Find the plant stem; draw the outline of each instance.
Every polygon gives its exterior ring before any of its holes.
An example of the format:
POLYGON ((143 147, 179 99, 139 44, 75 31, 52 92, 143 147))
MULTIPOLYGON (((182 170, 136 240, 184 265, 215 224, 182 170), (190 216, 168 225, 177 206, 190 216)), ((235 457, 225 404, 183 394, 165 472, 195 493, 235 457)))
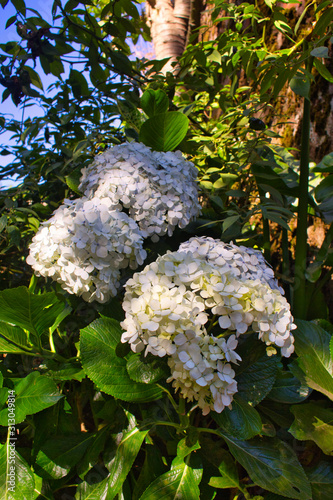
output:
MULTIPOLYGON (((282 248, 282 273, 283 277, 287 279, 288 278, 290 277, 290 266, 289 251, 288 232, 286 228, 282 228, 282 244, 281 242, 282 248)), ((286 297, 289 302, 290 302, 290 283, 286 281, 284 287, 286 293, 286 297)))
MULTIPOLYGON (((310 102, 309 98, 304 98, 303 114, 301 138, 301 151, 300 166, 299 189, 299 197, 297 223, 295 258, 295 275, 293 305, 293 312, 296 318, 302 319, 306 319, 306 279, 305 275, 307 263, 307 235, 308 213, 308 197, 309 159, 310 123, 310 102)), ((309 62, 307 70, 311 70, 312 63, 309 62)))
POLYGON ((178 413, 178 406, 175 401, 170 392, 166 388, 159 384, 156 384, 157 386, 158 387, 164 391, 167 395, 175 411, 178 413))

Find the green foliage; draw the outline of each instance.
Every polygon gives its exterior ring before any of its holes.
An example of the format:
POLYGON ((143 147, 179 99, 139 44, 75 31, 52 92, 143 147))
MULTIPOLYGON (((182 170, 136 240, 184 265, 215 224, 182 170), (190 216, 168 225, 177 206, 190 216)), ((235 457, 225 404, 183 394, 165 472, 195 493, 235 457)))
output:
MULTIPOLYGON (((2 281, 0 296, 0 498, 129 499, 133 500, 218 498, 330 500, 333 494, 332 437, 333 361, 332 325, 328 322, 306 321, 326 314, 323 289, 332 271, 332 192, 333 152, 327 155, 306 175, 305 192, 299 190, 304 169, 288 149, 276 144, 281 137, 271 126, 271 116, 280 114, 276 104, 288 87, 309 105, 314 85, 322 79, 333 83, 328 59, 331 53, 333 12, 330 2, 308 2, 299 17, 292 20, 280 2, 212 2, 211 23, 225 26, 213 40, 194 32, 179 62, 179 74, 160 74, 165 61, 145 61, 130 54, 139 37, 150 38, 137 1, 55 1, 52 8, 53 22, 48 24, 35 9, 27 9, 24 0, 10 1, 17 13, 7 21, 7 27, 16 24, 17 39, 0 45, 2 100, 11 99, 22 111, 22 120, 0 115, 1 133, 8 132, 13 140, 3 146, 0 181, 17 177, 18 186, 1 189, 0 238, 2 281), (31 269, 25 264, 29 243, 38 228, 66 198, 78 198, 81 171, 100 151, 125 141, 139 140, 158 151, 171 151, 178 148, 198 167, 202 213, 197 221, 154 244, 146 243, 149 263, 191 236, 202 234, 261 248, 280 276, 289 301, 296 303, 300 288, 305 295, 295 334, 296 355, 283 361, 278 353, 267 356, 265 346, 251 333, 239 342, 240 364, 235 368, 238 390, 231 407, 204 417, 194 403, 184 401, 166 381, 171 372, 165 359, 130 351, 121 341, 122 293, 105 305, 88 304, 64 292, 57 284, 31 277, 31 269), (294 249, 289 223, 304 209, 303 228, 307 228, 309 214, 330 225, 321 248, 308 255, 305 250, 303 285, 295 278, 294 249), (10 490, 10 461, 15 440, 16 491, 10 490), (40 110, 39 116, 24 118, 36 102, 40 110), (269 41, 278 35, 284 42, 279 50, 269 41), (45 73, 53 78, 49 93, 45 85, 45 73), (15 415, 9 425, 14 393, 15 415)), ((8 1, 0 1, 5 14, 8 1)))
POLYGON ((141 383, 135 383, 130 377, 131 370, 127 370, 127 362, 126 357, 118 357, 116 349, 120 342, 121 330, 118 322, 112 319, 106 318, 101 318, 92 323, 81 331, 80 342, 80 350, 83 369, 89 378, 94 381, 98 388, 111 395, 124 401, 139 402, 147 402, 161 397, 161 390, 157 387, 149 384, 141 383), (114 367, 110 374, 110 366, 114 367))
POLYGON ((308 480, 293 450, 284 442, 275 438, 267 438, 257 439, 250 441, 242 441, 229 437, 225 437, 227 443, 230 451, 233 455, 243 466, 248 472, 252 480, 263 488, 278 494, 282 494, 288 498, 299 499, 311 499, 311 488, 308 480))

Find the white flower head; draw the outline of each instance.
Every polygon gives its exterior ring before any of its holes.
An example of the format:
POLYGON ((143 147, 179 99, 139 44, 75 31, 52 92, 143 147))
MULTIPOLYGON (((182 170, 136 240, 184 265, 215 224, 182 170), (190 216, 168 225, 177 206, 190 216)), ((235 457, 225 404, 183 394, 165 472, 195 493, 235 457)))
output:
POLYGON ((283 356, 289 357, 294 349, 292 331, 295 327, 288 303, 279 290, 277 284, 261 254, 249 252, 249 256, 255 258, 248 260, 246 250, 237 251, 234 244, 231 249, 218 246, 218 257, 211 257, 214 239, 206 241, 198 238, 194 244, 199 246, 192 252, 194 238, 181 246, 179 252, 168 252, 136 274, 126 283, 123 307, 126 315, 122 325, 123 329, 122 342, 129 342, 133 351, 149 353, 161 357, 167 356, 173 385, 189 401, 196 401, 205 414, 213 409, 219 412, 230 405, 237 388, 232 365, 242 361, 236 350, 239 336, 253 331, 258 333, 258 338, 265 342, 270 354, 273 346, 280 348, 283 356), (217 322, 221 333, 214 325, 214 335, 208 335, 207 330, 210 321, 217 322))
POLYGON ((129 266, 133 269, 142 264, 147 255, 143 248, 143 237, 136 223, 124 213, 113 210, 110 206, 109 200, 97 198, 88 199, 84 197, 73 201, 65 200, 64 204, 58 208, 50 219, 42 224, 34 237, 30 246, 30 253, 26 262, 32 266, 36 274, 46 277, 50 277, 60 283, 63 289, 70 293, 79 295, 89 302, 96 300, 100 302, 106 302, 110 297, 115 296, 120 285, 119 280, 121 274, 120 270, 129 266))
POLYGON ((243 280, 247 278, 252 279, 258 279, 268 284, 271 288, 279 290, 283 294, 284 292, 274 277, 273 269, 267 264, 261 251, 256 249, 250 248, 243 246, 238 246, 232 243, 225 243, 219 240, 214 239, 210 237, 193 237, 188 241, 180 245, 179 251, 191 252, 194 257, 204 259, 220 268, 233 268, 236 276, 243 280))
POLYGON ((176 226, 183 228, 200 213, 200 207, 198 199, 197 170, 191 162, 185 160, 180 152, 155 152, 143 144, 132 142, 112 147, 96 157, 93 163, 88 167, 82 170, 81 182, 79 187, 87 197, 107 197, 111 202, 114 208, 118 210, 127 210, 130 216, 137 222, 145 237, 151 237, 153 241, 158 241, 159 237, 167 233, 171 236, 176 226))

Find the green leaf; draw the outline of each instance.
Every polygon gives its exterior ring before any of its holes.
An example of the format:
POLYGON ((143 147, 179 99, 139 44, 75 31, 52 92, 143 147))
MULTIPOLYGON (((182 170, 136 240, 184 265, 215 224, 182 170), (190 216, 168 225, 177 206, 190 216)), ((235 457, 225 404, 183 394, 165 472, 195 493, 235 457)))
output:
POLYGON ((126 359, 116 356, 116 348, 120 341, 122 331, 118 322, 107 317, 103 317, 95 321, 81 331, 80 342, 80 347, 82 366, 88 377, 103 391, 125 401, 138 402, 146 402, 158 399, 162 396, 162 390, 155 386, 141 383, 135 383, 129 376, 126 367, 126 359))
POLYGON ((277 0, 264 0, 267 6, 271 8, 272 9, 274 4, 275 4, 277 0))
POLYGON ((37 295, 33 294, 25 287, 22 286, 17 288, 4 290, 0 292, 0 320, 20 327, 27 330, 38 338, 43 333, 48 333, 48 330, 54 323, 64 307, 64 303, 59 300, 54 292, 37 295))
POLYGON ((26 8, 24 0, 11 0, 12 3, 18 12, 22 13, 24 17, 26 14, 26 8))
POLYGON ((331 7, 321 13, 321 15, 314 28, 313 32, 313 36, 318 35, 321 37, 324 35, 324 32, 326 28, 333 20, 333 8, 331 7))
POLYGON ((78 187, 80 183, 81 173, 81 169, 77 169, 70 174, 64 177, 69 188, 77 194, 81 195, 81 193, 78 188, 78 187))
POLYGON ((43 85, 41 80, 40 77, 37 72, 30 67, 28 66, 24 66, 23 69, 29 73, 30 80, 31 84, 40 89, 43 90, 43 85))
POLYGON ((109 437, 110 433, 110 428, 106 425, 99 430, 94 436, 93 442, 89 446, 87 450, 78 464, 77 463, 76 469, 79 476, 83 479, 86 474, 91 468, 95 463, 99 461, 99 457, 105 446, 106 441, 109 437))
POLYGON ((168 97, 165 92, 159 89, 158 90, 148 89, 143 94, 140 101, 141 103, 141 107, 146 114, 150 117, 159 114, 167 112, 169 105, 169 101, 168 97))
POLYGON ((295 338, 295 349, 298 356, 299 356, 297 361, 298 365, 304 373, 306 383, 312 388, 324 394, 333 400, 333 362, 329 348, 331 337, 332 336, 316 324, 301 320, 296 320, 297 328, 293 333, 295 338))
POLYGON ((313 49, 310 53, 311 56, 321 58, 327 58, 328 56, 328 47, 322 46, 321 46, 313 49))
POLYGON ((220 449, 217 456, 218 460, 214 465, 216 465, 221 475, 222 476, 212 476, 209 482, 210 486, 218 488, 239 488, 239 480, 237 468, 235 461, 231 454, 226 450, 220 449))
POLYGON ((88 96, 90 94, 87 82, 83 74, 77 70, 71 69, 70 71, 69 80, 70 86, 71 84, 73 94, 76 99, 80 99, 84 96, 88 96))
POLYGON ((215 482, 214 487, 223 488, 239 488, 239 479, 237 467, 235 460, 231 454, 225 449, 225 443, 223 439, 217 440, 215 436, 212 438, 207 435, 200 434, 200 443, 201 447, 200 454, 204 460, 204 474, 209 482, 210 486, 212 486, 211 481, 215 482))
POLYGON ((278 368, 277 363, 277 358, 273 356, 267 356, 265 346, 256 341, 252 344, 245 342, 242 347, 245 351, 243 356, 242 354, 243 350, 239 349, 239 353, 243 360, 237 368, 236 374, 236 378, 238 385, 238 394, 247 402, 254 406, 264 399, 271 390, 275 382, 278 368))
POLYGON ((324 158, 311 170, 314 172, 328 172, 333 173, 333 153, 329 153, 329 154, 324 156, 324 158))
POLYGON ((22 353, 26 353, 32 347, 28 340, 28 336, 26 332, 22 329, 18 327, 2 322, 0 322, 0 352, 22 353))
MULTIPOLYGON (((55 404, 60 399, 63 397, 59 392, 57 387, 53 380, 41 375, 39 372, 34 371, 22 379, 15 383, 15 391, 16 395, 15 400, 15 424, 22 422, 25 419, 27 415, 31 415, 36 413, 55 404)), ((8 409, 6 408, 0 411, 0 425, 8 426, 8 409)))
POLYGON ((234 215, 225 219, 223 222, 222 229, 223 227, 223 232, 226 232, 228 228, 229 228, 237 222, 240 218, 240 216, 238 215, 234 215))
POLYGON ((131 379, 136 382, 149 384, 157 382, 161 377, 166 378, 170 375, 170 371, 166 363, 163 363, 163 360, 154 358, 152 359, 143 358, 140 354, 134 354, 129 357, 126 365, 127 371, 131 379))
POLYGON ((144 439, 149 430, 141 431, 136 427, 125 433, 120 444, 117 448, 116 454, 111 463, 105 465, 110 473, 108 486, 111 493, 111 498, 114 498, 119 492, 126 478, 132 467, 133 463, 139 452, 144 439))
POLYGON ((5 445, 0 445, 0 498, 7 500, 34 500, 36 497, 34 493, 35 484, 34 475, 26 461, 22 457, 14 447, 14 454, 8 441, 5 445), (12 480, 14 476, 16 480, 12 480))
POLYGON ((87 450, 93 443, 95 439, 95 435, 84 433, 79 434, 62 436, 57 435, 56 439, 52 438, 44 443, 38 453, 36 460, 35 470, 37 474, 45 479, 57 479, 65 476, 79 461, 85 454, 87 450))
POLYGON ((309 480, 311 484, 313 496, 312 497, 313 500, 331 500, 333 497, 333 463, 325 461, 320 461, 317 465, 306 471, 309 480))
POLYGON ((140 474, 134 488, 133 493, 133 499, 138 499, 144 491, 154 480, 165 472, 167 468, 163 462, 163 458, 162 451, 154 444, 149 444, 145 443, 144 449, 145 453, 145 460, 141 469, 140 474))
POLYGON ((315 195, 316 199, 319 203, 325 201, 325 199, 330 198, 331 198, 333 191, 333 176, 329 175, 328 177, 325 177, 315 189, 315 195))
POLYGON ((172 462, 173 466, 180 465, 185 459, 189 455, 194 451, 200 449, 200 445, 197 440, 194 444, 187 444, 187 440, 188 439, 184 438, 178 442, 177 447, 177 455, 172 462))
POLYGON ((326 66, 318 59, 315 59, 314 61, 314 65, 318 72, 323 78, 331 83, 333 83, 333 76, 326 66))
POLYGON ((114 498, 109 490, 108 481, 109 477, 105 477, 101 482, 95 483, 96 482, 89 483, 84 481, 78 485, 76 492, 75 498, 78 500, 111 500, 114 498))
POLYGON ((289 84, 291 89, 294 93, 303 97, 307 99, 309 99, 310 86, 310 80, 307 76, 303 75, 296 75, 291 79, 289 84))
POLYGON ((247 403, 246 403, 237 393, 232 402, 232 409, 226 408, 220 414, 213 412, 212 416, 223 432, 225 432, 239 439, 249 439, 261 433, 262 427, 261 419, 259 413, 251 406, 247 403))
POLYGON ((243 441, 232 439, 228 436, 224 436, 230 451, 235 458, 247 471, 251 479, 254 483, 271 492, 285 496, 291 499, 308 500, 312 498, 310 486, 304 471, 300 464, 294 451, 284 442, 276 438, 258 438, 248 441, 243 441))
POLYGON ((82 369, 81 365, 77 362, 68 362, 60 364, 51 360, 45 363, 47 367, 47 371, 46 371, 44 376, 50 377, 56 381, 74 380, 81 381, 86 377, 85 373, 82 369))
POLYGON ((321 406, 317 403, 309 403, 290 407, 295 417, 295 421, 288 431, 298 440, 312 440, 319 446, 326 455, 333 455, 333 410, 321 406))
POLYGON ((282 403, 295 404, 304 401, 308 397, 311 392, 311 389, 296 378, 291 372, 287 371, 279 371, 276 380, 272 389, 268 395, 268 399, 282 403))
POLYGON ((157 151, 171 151, 175 149, 185 137, 187 132, 189 121, 185 114, 175 111, 155 115, 142 124, 139 137, 141 142, 157 151))
POLYGON ((178 499, 187 500, 192 500, 200 498, 200 493, 193 471, 193 469, 183 462, 182 464, 172 468, 167 472, 155 479, 145 491, 140 498, 140 500, 174 500, 178 499))
POLYGON ((257 408, 262 413, 279 426, 283 428, 288 429, 291 425, 293 421, 293 417, 290 411, 290 405, 287 405, 279 403, 266 399, 266 400, 260 403, 257 408))

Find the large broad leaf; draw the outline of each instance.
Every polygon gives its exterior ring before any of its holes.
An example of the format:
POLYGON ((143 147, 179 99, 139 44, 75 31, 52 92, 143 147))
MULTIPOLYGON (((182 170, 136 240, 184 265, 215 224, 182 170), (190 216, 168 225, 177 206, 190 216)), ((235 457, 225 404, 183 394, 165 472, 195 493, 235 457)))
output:
MULTIPOLYGON (((22 422, 25 419, 27 415, 31 415, 36 413, 55 404, 60 399, 63 397, 60 393, 54 381, 42 375, 38 372, 32 372, 24 378, 15 383, 15 424, 22 422)), ((8 420, 9 412, 7 408, 0 411, 0 425, 8 426, 8 420)))
POLYGON ((232 409, 226 408, 220 414, 213 412, 212 415, 214 420, 218 424, 222 431, 227 433, 239 439, 249 439, 259 434, 262 429, 262 424, 260 416, 258 412, 238 395, 236 395, 232 403, 232 409))
POLYGON ((4 322, 0 322, 0 352, 13 353, 25 353, 30 350, 32 346, 28 340, 28 336, 26 332, 21 328, 8 324, 4 322))
POLYGON ((110 473, 109 480, 109 488, 112 493, 112 499, 119 493, 124 482, 127 476, 130 471, 140 449, 144 439, 147 434, 148 430, 140 431, 136 426, 134 428, 125 433, 121 442, 117 448, 116 454, 111 463, 107 464, 106 465, 110 473))
POLYGON ((292 406, 291 411, 296 418, 289 431, 297 440, 313 440, 322 450, 326 454, 333 455, 333 410, 323 407, 317 403, 313 402, 313 403, 292 406))
POLYGON ((91 434, 83 433, 70 436, 59 436, 55 439, 50 439, 43 444, 37 455, 35 469, 36 473, 45 479, 57 479, 66 475, 72 467, 76 465, 86 452, 89 446, 93 444, 95 436, 91 434))
POLYGON ((138 354, 134 354, 128 358, 126 367, 130 378, 136 382, 150 384, 156 382, 163 377, 166 379, 170 374, 170 370, 166 364, 159 358, 154 357, 153 359, 142 358, 142 356, 138 354))
POLYGON ((88 377, 103 391, 125 401, 138 402, 146 402, 158 399, 162 396, 162 390, 154 385, 139 383, 135 383, 129 376, 126 367, 126 359, 116 356, 116 348, 120 341, 122 331, 118 322, 112 319, 105 317, 100 318, 81 331, 80 342, 80 346, 82 366, 88 377))
POLYGON ((312 495, 312 500, 331 500, 333 497, 333 466, 332 462, 321 461, 314 467, 306 471, 309 480, 311 484, 313 496, 312 495))
POLYGON ((316 324, 301 320, 297 320, 297 328, 294 332, 295 342, 295 349, 298 356, 298 365, 304 373, 306 383, 312 388, 324 394, 333 400, 333 362, 330 353, 329 345, 331 339, 331 335, 316 324))
POLYGON ((8 500, 33 500, 37 498, 38 494, 35 493, 34 488, 35 486, 34 475, 26 462, 16 450, 12 451, 9 442, 0 446, 0 498, 8 500))
POLYGON ((311 499, 311 488, 304 471, 299 462, 296 455, 288 445, 279 439, 273 438, 254 439, 249 441, 242 441, 233 439, 229 436, 224 436, 230 451, 236 459, 247 471, 252 481, 263 488, 274 493, 282 495, 292 499, 307 500, 311 499))
POLYGON ((277 363, 277 358, 273 356, 269 357, 266 353, 265 346, 257 341, 253 342, 245 342, 243 347, 245 350, 244 354, 240 349, 240 354, 243 360, 237 368, 236 374, 236 378, 238 385, 238 394, 247 402, 254 406, 264 399, 271 390, 274 384, 276 377, 278 368, 277 363))
POLYGON ((150 117, 159 114, 167 112, 169 105, 169 101, 168 97, 165 92, 160 89, 156 90, 148 89, 143 94, 141 98, 141 106, 144 112, 150 117))
POLYGON ((304 384, 294 376, 291 372, 287 371, 279 371, 276 380, 272 389, 268 395, 268 398, 276 402, 294 404, 301 402, 307 398, 311 392, 308 386, 304 384))
POLYGON ((152 147, 153 150, 160 151, 171 151, 175 149, 185 137, 187 132, 189 121, 187 117, 182 113, 176 111, 172 111, 156 115, 148 119, 141 127, 139 138, 146 145, 152 147))
POLYGON ((57 318, 64 309, 64 303, 59 300, 54 292, 37 295, 30 292, 27 288, 22 286, 14 289, 3 290, 0 294, 0 320, 20 327, 27 330, 37 338, 43 333, 48 333, 48 329, 56 322, 57 318))
POLYGON ((178 499, 187 500, 192 500, 200 498, 200 491, 193 472, 193 469, 184 463, 183 463, 173 468, 153 481, 140 498, 140 500, 174 500, 178 499))

